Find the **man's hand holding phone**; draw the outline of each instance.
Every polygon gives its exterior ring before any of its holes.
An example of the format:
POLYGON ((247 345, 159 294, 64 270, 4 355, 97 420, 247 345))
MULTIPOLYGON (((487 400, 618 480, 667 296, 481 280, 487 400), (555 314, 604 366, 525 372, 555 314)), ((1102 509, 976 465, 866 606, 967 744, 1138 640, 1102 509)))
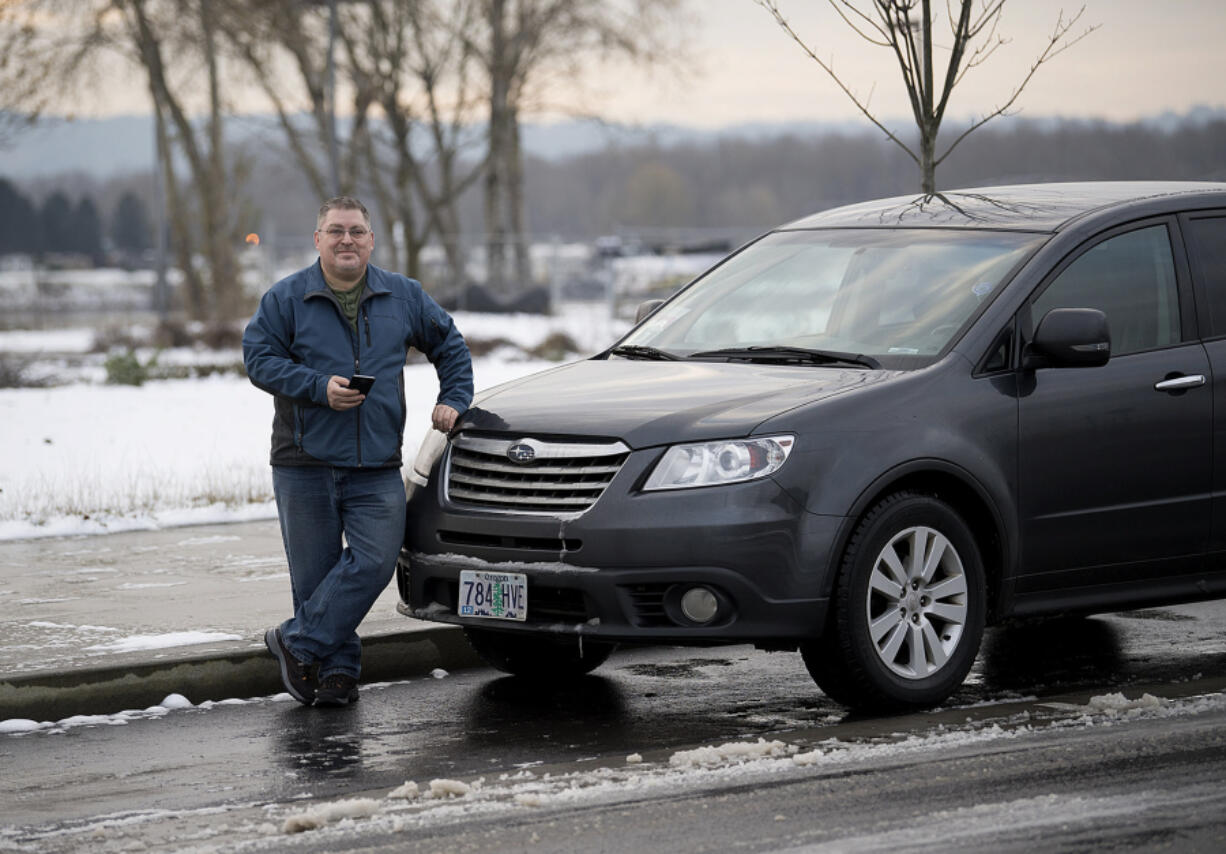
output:
POLYGON ((375 376, 356 374, 348 379, 348 387, 357 391, 363 395, 368 395, 375 381, 375 376))
POLYGON ((328 405, 335 410, 344 411, 359 406, 365 400, 365 396, 370 390, 375 380, 373 376, 359 374, 347 379, 338 375, 334 375, 329 378, 327 389, 328 405))

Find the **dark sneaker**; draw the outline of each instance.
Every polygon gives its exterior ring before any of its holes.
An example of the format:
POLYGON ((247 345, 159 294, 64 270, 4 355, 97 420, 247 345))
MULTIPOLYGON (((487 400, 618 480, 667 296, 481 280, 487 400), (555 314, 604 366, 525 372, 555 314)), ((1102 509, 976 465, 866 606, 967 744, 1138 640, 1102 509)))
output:
POLYGON ((269 650, 278 661, 281 680, 287 692, 296 700, 305 705, 312 705, 316 697, 317 684, 315 675, 311 666, 296 659, 285 645, 279 628, 270 628, 265 632, 264 640, 269 650))
POLYGON ((315 696, 316 705, 342 706, 358 700, 359 695, 356 678, 343 673, 335 673, 327 676, 321 680, 315 696))

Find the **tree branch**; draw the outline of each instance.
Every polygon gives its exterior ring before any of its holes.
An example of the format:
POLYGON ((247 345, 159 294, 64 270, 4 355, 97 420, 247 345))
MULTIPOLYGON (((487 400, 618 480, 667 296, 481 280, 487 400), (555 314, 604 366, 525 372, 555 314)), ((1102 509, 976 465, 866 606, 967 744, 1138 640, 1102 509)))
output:
POLYGON ((847 86, 828 64, 824 61, 799 37, 779 10, 774 0, 754 0, 761 6, 773 15, 777 23, 801 48, 805 53, 819 65, 861 112, 864 116, 918 164, 920 159, 909 147, 879 121, 847 86))
POLYGON ((1005 114, 1032 79, 1039 68, 1098 29, 1100 25, 1091 26, 1071 40, 1060 44, 1085 11, 1084 5, 1067 23, 1061 13, 1045 48, 1007 100, 1000 106, 974 123, 956 138, 936 160, 937 166, 970 134, 991 120, 1005 114))

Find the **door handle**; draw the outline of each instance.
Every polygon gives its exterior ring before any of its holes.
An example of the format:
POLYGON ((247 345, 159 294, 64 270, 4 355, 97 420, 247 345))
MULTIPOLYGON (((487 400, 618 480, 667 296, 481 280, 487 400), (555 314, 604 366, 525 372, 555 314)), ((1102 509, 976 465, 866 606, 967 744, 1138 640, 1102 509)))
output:
POLYGON ((1172 378, 1161 381, 1154 385, 1154 389, 1160 391, 1178 391, 1196 387, 1203 386, 1206 382, 1206 378, 1202 375, 1187 375, 1172 378))

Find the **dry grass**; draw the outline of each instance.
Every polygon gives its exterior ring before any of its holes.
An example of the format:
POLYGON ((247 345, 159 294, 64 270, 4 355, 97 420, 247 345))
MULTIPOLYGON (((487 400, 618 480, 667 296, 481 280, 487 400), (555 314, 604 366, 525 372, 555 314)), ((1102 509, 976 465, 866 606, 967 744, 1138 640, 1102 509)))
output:
POLYGON ((22 521, 38 525, 56 518, 140 517, 171 508, 194 508, 218 505, 234 507, 263 503, 273 499, 268 466, 248 468, 209 468, 197 475, 168 476, 164 473, 150 471, 130 473, 119 479, 99 472, 82 472, 70 479, 39 472, 22 480, 5 483, 0 492, 0 521, 22 521))

